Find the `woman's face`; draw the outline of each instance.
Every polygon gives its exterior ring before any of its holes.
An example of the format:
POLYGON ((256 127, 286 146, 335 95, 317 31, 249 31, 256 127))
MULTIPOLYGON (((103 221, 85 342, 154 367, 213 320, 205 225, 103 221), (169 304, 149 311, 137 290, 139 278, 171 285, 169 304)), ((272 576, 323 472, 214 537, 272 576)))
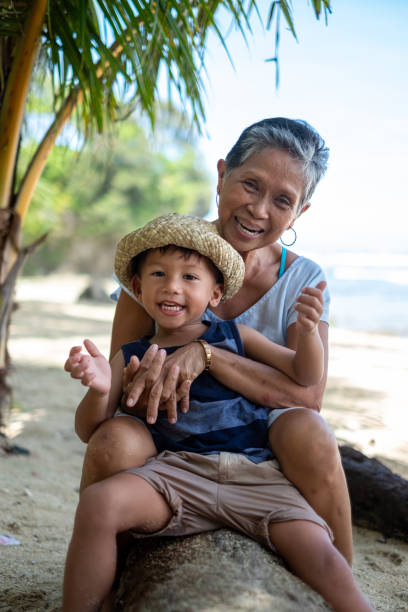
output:
MULTIPOLYGON (((244 164, 227 174, 224 159, 218 162, 219 219, 218 228, 224 238, 242 254, 276 242, 284 231, 292 225, 298 214, 299 205, 304 189, 304 178, 301 163, 284 151, 268 148, 259 153, 253 154, 244 164)), ((304 212, 310 205, 306 204, 300 212, 304 212)))

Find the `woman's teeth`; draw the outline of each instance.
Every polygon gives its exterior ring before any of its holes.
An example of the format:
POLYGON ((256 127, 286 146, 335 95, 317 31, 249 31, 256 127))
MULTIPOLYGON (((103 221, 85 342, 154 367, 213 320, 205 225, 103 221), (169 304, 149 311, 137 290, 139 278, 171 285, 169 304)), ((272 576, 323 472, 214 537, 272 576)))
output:
POLYGON ((253 236, 261 234, 263 230, 250 229, 248 228, 244 225, 237 219, 238 224, 242 231, 248 235, 251 236, 253 236))

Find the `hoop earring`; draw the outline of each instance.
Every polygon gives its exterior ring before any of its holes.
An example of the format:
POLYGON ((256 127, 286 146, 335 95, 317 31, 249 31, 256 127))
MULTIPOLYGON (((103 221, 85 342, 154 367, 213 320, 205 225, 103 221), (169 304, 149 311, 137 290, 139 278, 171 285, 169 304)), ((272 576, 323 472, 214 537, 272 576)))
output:
POLYGON ((218 210, 219 207, 219 193, 217 190, 216 197, 216 204, 218 210))
POLYGON ((280 241, 282 244, 283 245, 287 247, 291 246, 296 243, 297 235, 295 230, 292 226, 290 227, 289 227, 287 231, 292 230, 294 235, 294 238, 292 242, 290 243, 286 243, 282 240, 282 236, 280 237, 280 241))

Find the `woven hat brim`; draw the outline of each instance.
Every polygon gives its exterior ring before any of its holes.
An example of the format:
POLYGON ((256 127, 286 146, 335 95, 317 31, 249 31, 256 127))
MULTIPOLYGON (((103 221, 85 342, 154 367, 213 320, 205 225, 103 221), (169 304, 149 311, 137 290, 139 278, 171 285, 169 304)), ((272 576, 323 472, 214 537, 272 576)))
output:
POLYGON ((242 258, 236 250, 220 236, 214 224, 197 217, 182 215, 171 213, 154 219, 144 226, 124 236, 118 243, 115 258, 115 272, 120 282, 131 290, 132 269, 130 265, 133 258, 144 251, 169 245, 174 245, 194 250, 211 260, 223 276, 224 282, 223 300, 229 299, 242 287, 245 271, 245 266, 242 258))

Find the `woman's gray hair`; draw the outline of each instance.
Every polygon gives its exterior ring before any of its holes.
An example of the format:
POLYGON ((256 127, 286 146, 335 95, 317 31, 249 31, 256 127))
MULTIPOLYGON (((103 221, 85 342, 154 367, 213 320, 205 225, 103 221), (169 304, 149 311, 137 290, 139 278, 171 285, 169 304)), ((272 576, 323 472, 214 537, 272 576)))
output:
POLYGON ((253 154, 262 152, 266 147, 285 151, 290 154, 292 158, 303 163, 305 184, 302 198, 299 205, 299 210, 309 201, 319 181, 326 171, 329 154, 329 150, 326 146, 324 141, 317 131, 305 121, 279 117, 262 120, 246 128, 228 154, 225 160, 227 174, 244 163, 253 154))

